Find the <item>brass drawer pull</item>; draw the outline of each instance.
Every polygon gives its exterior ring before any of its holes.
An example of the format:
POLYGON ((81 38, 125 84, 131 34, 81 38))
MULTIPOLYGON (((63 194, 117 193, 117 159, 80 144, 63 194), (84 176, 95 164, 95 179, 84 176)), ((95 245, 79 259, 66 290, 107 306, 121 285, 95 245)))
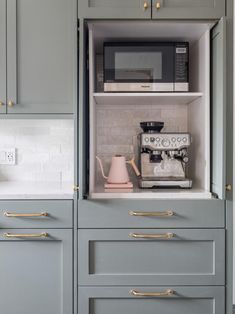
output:
POLYGON ((0 103, 0 107, 4 106, 4 104, 1 100, 0 103))
POLYGON ((170 289, 168 289, 162 292, 141 292, 134 290, 130 290, 130 292, 129 293, 134 296, 141 297, 169 297, 175 294, 174 290, 170 289))
POLYGON ((133 211, 129 211, 129 215, 132 216, 140 216, 157 217, 171 217, 175 214, 174 213, 172 210, 166 210, 168 211, 160 212, 147 212, 133 211))
POLYGON ((27 217, 25 218, 29 217, 27 218, 36 217, 44 217, 48 216, 48 213, 47 212, 35 213, 16 213, 4 212, 4 216, 9 217, 27 217))
POLYGON ((130 233, 129 236, 133 238, 138 238, 155 239, 171 239, 175 236, 174 235, 173 233, 157 234, 142 234, 134 233, 130 233))
POLYGON ((4 233, 4 237, 9 238, 41 238, 48 237, 48 233, 44 232, 40 233, 30 234, 18 234, 4 233))

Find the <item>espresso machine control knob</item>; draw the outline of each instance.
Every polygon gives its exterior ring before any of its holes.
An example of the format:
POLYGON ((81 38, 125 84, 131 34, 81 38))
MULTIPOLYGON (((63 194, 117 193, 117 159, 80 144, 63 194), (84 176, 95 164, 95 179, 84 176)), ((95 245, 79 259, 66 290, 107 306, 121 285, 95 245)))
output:
POLYGON ((162 143, 163 147, 169 147, 170 145, 170 141, 166 138, 162 140, 162 143))

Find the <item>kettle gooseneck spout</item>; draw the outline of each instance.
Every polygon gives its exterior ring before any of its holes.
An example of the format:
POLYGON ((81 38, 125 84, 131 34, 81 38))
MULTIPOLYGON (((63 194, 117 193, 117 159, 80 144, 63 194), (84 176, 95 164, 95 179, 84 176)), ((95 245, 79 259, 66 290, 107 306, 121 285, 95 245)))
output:
POLYGON ((97 156, 96 155, 96 159, 97 159, 100 166, 101 171, 103 178, 108 179, 108 178, 109 177, 105 176, 103 166, 101 159, 97 156))

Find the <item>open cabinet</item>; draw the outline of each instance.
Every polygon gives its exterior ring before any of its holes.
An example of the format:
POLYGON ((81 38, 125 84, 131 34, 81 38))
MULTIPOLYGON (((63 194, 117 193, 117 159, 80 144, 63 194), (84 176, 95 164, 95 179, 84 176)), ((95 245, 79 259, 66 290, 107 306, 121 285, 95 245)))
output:
POLYGON ((224 181, 225 145, 224 120, 225 116, 225 67, 224 22, 222 18, 218 23, 203 21, 121 21, 88 21, 87 26, 87 42, 88 62, 87 76, 89 80, 89 88, 85 103, 88 112, 85 136, 90 135, 85 143, 89 143, 87 163, 88 173, 83 172, 87 177, 81 190, 90 199, 105 198, 190 199, 209 199, 215 197, 224 198, 225 180, 224 181), (104 92, 102 80, 103 43, 117 41, 168 41, 189 42, 189 92, 158 93, 122 92, 110 93, 104 92), (164 132, 181 132, 190 133, 192 140, 189 150, 189 160, 187 172, 187 176, 192 179, 192 189, 158 189, 139 189, 138 180, 133 171, 128 167, 129 176, 135 187, 130 191, 104 190, 104 180, 95 156, 102 158, 105 173, 108 173, 112 156, 118 154, 124 155, 128 159, 134 157, 137 164, 139 164, 138 134, 142 133, 139 125, 141 121, 164 121, 164 132))

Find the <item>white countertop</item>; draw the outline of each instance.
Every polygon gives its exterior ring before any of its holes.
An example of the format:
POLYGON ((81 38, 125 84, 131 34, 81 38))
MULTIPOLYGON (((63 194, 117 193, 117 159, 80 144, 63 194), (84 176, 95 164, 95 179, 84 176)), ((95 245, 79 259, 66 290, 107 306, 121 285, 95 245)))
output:
POLYGON ((69 183, 46 182, 24 182, 0 181, 0 199, 73 199, 73 183, 67 182, 69 183))

